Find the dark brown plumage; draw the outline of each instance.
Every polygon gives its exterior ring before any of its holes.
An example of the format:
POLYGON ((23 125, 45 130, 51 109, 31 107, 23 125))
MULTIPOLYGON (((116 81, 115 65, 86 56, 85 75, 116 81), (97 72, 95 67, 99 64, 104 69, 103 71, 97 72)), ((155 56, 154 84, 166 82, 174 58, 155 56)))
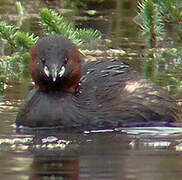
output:
POLYGON ((131 126, 169 125, 179 119, 180 111, 173 99, 168 96, 166 92, 157 87, 150 81, 145 79, 132 70, 126 65, 119 61, 101 61, 83 62, 82 67, 79 52, 74 44, 70 40, 66 39, 59 35, 52 35, 41 38, 31 50, 30 72, 35 83, 35 87, 30 93, 24 105, 21 109, 16 120, 16 124, 33 127, 48 127, 61 126, 65 128, 92 129, 120 127, 131 126))

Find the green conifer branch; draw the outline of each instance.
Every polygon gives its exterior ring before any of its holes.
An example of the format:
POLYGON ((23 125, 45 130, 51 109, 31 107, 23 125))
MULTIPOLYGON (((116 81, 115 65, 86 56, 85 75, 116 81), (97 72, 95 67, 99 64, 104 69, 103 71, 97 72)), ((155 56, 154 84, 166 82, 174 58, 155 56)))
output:
POLYGON ((73 27, 71 27, 71 26, 68 22, 64 20, 63 16, 62 16, 56 12, 52 10, 48 9, 44 9, 40 12, 40 16, 39 14, 41 24, 43 27, 45 32, 49 33, 50 34, 61 34, 70 39, 75 43, 79 45, 83 43, 82 42, 81 40, 76 38, 76 32, 75 32, 73 27))
POLYGON ((140 12, 139 15, 141 18, 143 23, 140 25, 142 29, 143 35, 147 36, 151 45, 151 47, 155 47, 156 46, 157 38, 163 34, 164 30, 164 25, 162 17, 157 5, 150 0, 144 0, 140 3, 139 4, 139 8, 140 12))
POLYGON ((76 29, 77 33, 77 36, 80 40, 81 38, 84 43, 85 41, 85 43, 90 41, 91 40, 101 40, 102 38, 102 33, 100 31, 91 29, 87 29, 83 28, 84 29, 76 29))
POLYGON ((0 21, 0 37, 5 40, 6 40, 9 45, 13 47, 14 47, 16 46, 13 39, 14 39, 14 36, 16 32, 16 29, 14 25, 10 25, 5 21, 0 21))
POLYGON ((37 41, 38 37, 34 37, 34 35, 29 33, 21 32, 16 28, 12 25, 10 25, 5 21, 0 21, 0 37, 5 40, 6 40, 7 43, 14 48, 17 47, 21 49, 25 49, 26 50, 28 49, 37 41))
POLYGON ((35 44, 38 39, 38 37, 34 37, 34 35, 32 34, 27 33, 23 32, 19 32, 19 30, 15 35, 15 42, 18 47, 21 47, 21 49, 29 50, 32 46, 34 44, 35 44))
POLYGON ((102 38, 102 34, 98 31, 96 30, 84 29, 80 29, 72 27, 64 18, 63 16, 62 16, 58 13, 52 10, 48 9, 43 9, 40 13, 40 20, 45 32, 49 33, 50 34, 61 34, 66 37, 73 41, 73 42, 79 46, 85 42, 89 42, 85 40, 93 40, 93 39, 97 40, 102 38))

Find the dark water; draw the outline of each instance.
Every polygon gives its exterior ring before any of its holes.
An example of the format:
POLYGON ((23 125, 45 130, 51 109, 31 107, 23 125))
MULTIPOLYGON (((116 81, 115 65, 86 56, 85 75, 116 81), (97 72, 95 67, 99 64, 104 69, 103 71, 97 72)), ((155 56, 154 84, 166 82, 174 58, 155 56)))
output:
MULTIPOLYGON (((0 98, 0 179, 11 180, 22 180, 26 179, 33 180, 43 180, 66 179, 75 180, 79 179, 88 180, 105 180, 109 179, 116 180, 181 180, 182 176, 182 128, 136 128, 109 130, 105 132, 102 131, 78 133, 62 132, 56 130, 27 132, 17 132, 14 122, 19 108, 29 88, 31 81, 26 79, 21 81, 11 80, 0 88, 4 91, 0 98)), ((137 69, 140 70, 140 62, 135 60, 140 59, 140 54, 144 46, 142 41, 139 37, 137 25, 131 20, 136 14, 136 3, 133 1, 119 1, 111 7, 103 6, 108 9, 103 9, 97 6, 96 15, 90 16, 85 12, 72 11, 70 17, 74 19, 79 19, 75 22, 78 27, 90 27, 98 29, 104 33, 105 38, 112 39, 111 48, 123 48, 127 53, 124 59, 131 60, 132 64, 137 65, 137 69), (82 17, 87 17, 88 19, 84 21, 82 17)), ((54 1, 50 4, 49 1, 36 1, 36 4, 31 1, 22 1, 26 7, 26 12, 34 16, 41 7, 53 7, 58 9, 60 1, 54 1)), ((15 20, 11 17, 6 14, 16 14, 13 9, 13 1, 4 1, 0 9, 6 19, 15 20)), ((25 28, 34 31, 34 20, 27 19, 25 22, 25 28), (28 26, 26 22, 31 22, 28 26)), ((37 35, 42 31, 36 31, 37 35)))

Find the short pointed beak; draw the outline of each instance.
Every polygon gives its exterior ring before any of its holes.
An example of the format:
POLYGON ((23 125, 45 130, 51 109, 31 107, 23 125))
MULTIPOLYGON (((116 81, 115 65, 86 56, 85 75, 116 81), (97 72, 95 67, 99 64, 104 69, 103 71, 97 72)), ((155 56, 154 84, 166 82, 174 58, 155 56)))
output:
POLYGON ((51 77, 53 82, 55 82, 58 76, 60 78, 64 75, 65 71, 65 67, 63 65, 60 69, 58 65, 54 64, 53 63, 50 67, 49 65, 49 69, 48 66, 45 66, 44 69, 44 73, 45 73, 47 77, 51 77))
POLYGON ((53 82, 55 82, 57 78, 58 74, 58 65, 54 64, 53 64, 50 69, 50 73, 52 77, 53 82))

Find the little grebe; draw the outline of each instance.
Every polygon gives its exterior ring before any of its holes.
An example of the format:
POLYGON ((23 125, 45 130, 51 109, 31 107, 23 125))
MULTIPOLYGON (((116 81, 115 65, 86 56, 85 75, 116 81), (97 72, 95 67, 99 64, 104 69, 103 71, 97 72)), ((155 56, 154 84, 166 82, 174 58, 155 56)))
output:
POLYGON ((71 41, 59 35, 50 35, 39 39, 35 46, 31 47, 31 59, 29 68, 35 85, 34 89, 30 92, 26 101, 17 116, 16 123, 18 126, 22 125, 32 127, 50 127, 61 126, 64 128, 76 128, 93 129, 132 126, 166 125, 179 119, 179 110, 176 104, 164 91, 157 87, 150 81, 145 79, 139 75, 133 70, 125 64, 117 60, 107 61, 94 61, 81 63, 80 52, 71 41))

